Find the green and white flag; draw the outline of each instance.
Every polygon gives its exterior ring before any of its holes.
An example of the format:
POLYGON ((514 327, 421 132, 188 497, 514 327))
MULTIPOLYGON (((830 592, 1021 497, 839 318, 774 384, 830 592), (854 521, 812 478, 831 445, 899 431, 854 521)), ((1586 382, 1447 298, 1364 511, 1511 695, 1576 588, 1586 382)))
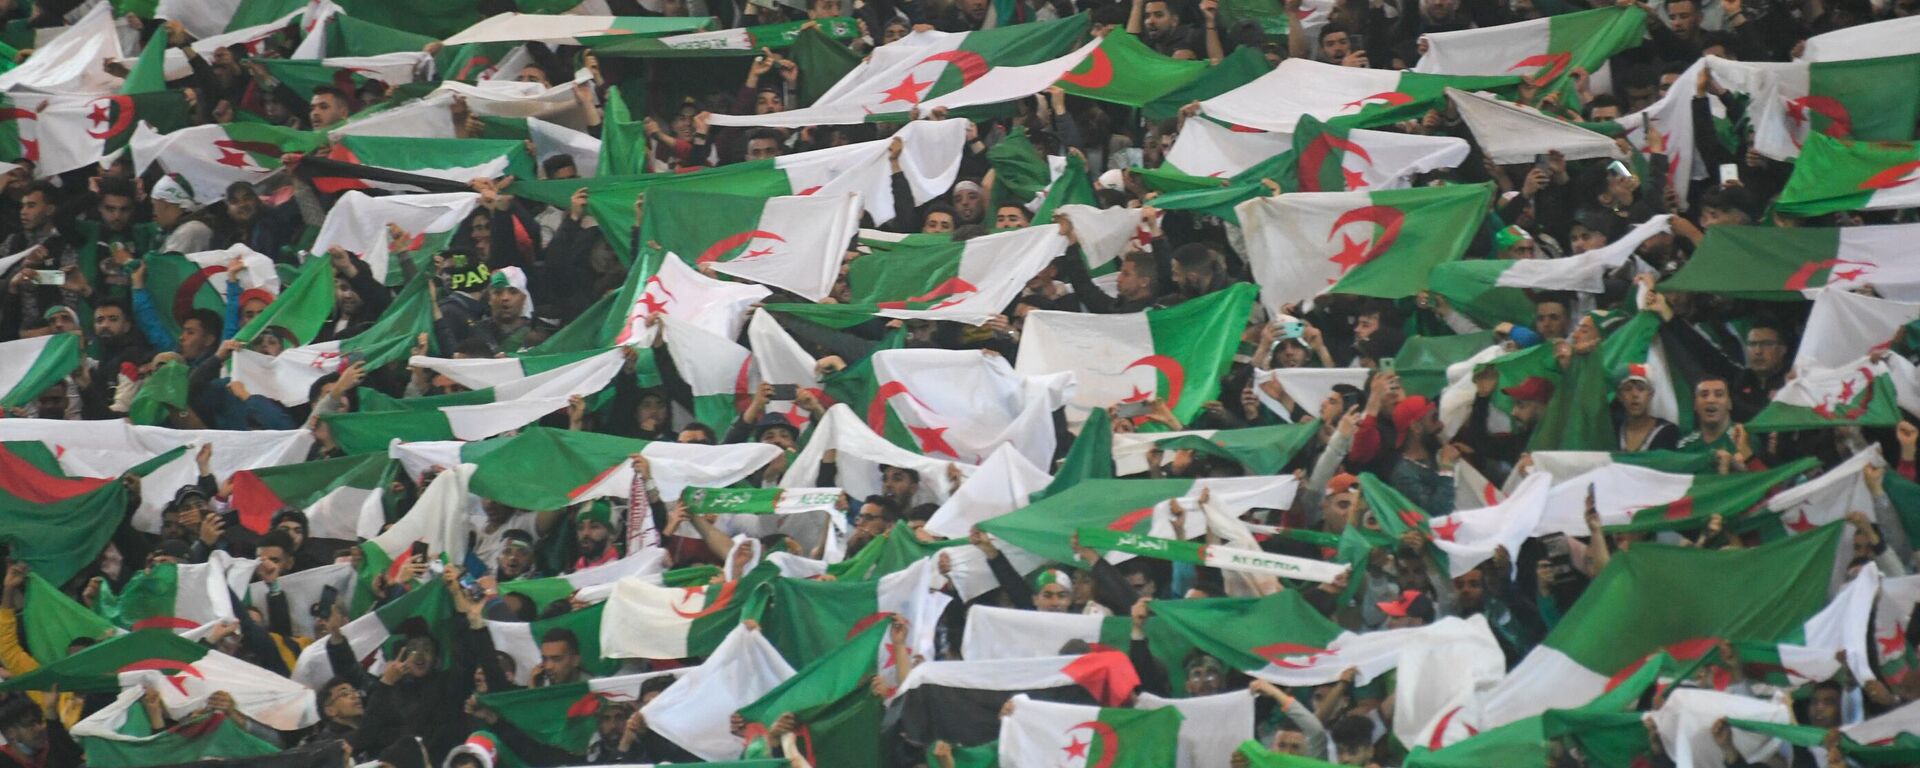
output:
MULTIPOLYGON (((407 632, 427 632, 445 648, 453 637, 455 618, 451 597, 437 575, 412 587, 406 594, 352 620, 341 629, 353 656, 377 671, 381 663, 390 662, 396 649, 389 647, 389 641, 397 637, 405 637, 407 632), (385 649, 385 656, 375 655, 385 649)), ((334 675, 327 653, 326 642, 316 642, 308 645, 299 655, 292 674, 293 681, 309 689, 318 690, 334 675)), ((440 660, 444 667, 449 661, 444 653, 440 660)), ((463 617, 458 631, 466 631, 463 617)), ((341 594, 342 599, 348 599, 350 594, 341 594)), ((372 605, 369 597, 365 604, 372 605)))
MULTIPOLYGON (((487 630, 495 650, 515 660, 513 678, 516 684, 539 684, 546 681, 534 680, 535 672, 544 662, 541 650, 542 640, 550 631, 563 630, 571 632, 578 642, 582 673, 591 676, 604 676, 619 670, 620 661, 605 658, 601 652, 600 641, 606 604, 600 602, 530 622, 487 621, 487 630)), ((551 605, 544 605, 539 607, 543 612, 551 605)))
POLYGON ((685 675, 639 711, 655 732, 706 761, 738 759, 743 751, 742 740, 729 729, 729 718, 743 707, 763 697, 795 674, 795 670, 760 632, 743 626, 732 629, 707 657, 704 663, 685 675))
POLYGON ((1792 160, 1815 135, 1866 141, 1908 141, 1914 139, 1915 122, 1920 119, 1920 53, 1849 61, 1782 64, 1738 63, 1715 57, 1704 59, 1715 80, 1729 90, 1755 95, 1752 118, 1755 150, 1774 159, 1792 160))
POLYGON ((606 604, 599 641, 602 656, 609 658, 679 659, 717 654, 743 617, 743 610, 752 593, 777 576, 777 567, 764 563, 742 577, 731 581, 684 586, 666 586, 641 578, 629 578, 616 582, 606 604))
POLYGON ((678 257, 663 258, 657 270, 650 275, 640 268, 631 269, 627 283, 618 294, 621 307, 608 345, 625 345, 654 340, 657 330, 647 321, 654 316, 665 315, 688 320, 719 336, 737 338, 749 310, 772 293, 766 287, 706 277, 678 257))
POLYGON ((57 97, 38 110, 39 163, 36 172, 43 177, 95 165, 125 147, 134 135, 136 124, 145 123, 162 130, 177 130, 188 126, 190 110, 182 93, 164 91, 129 95, 57 97))
MULTIPOLYGON (((1920 319, 1920 304, 1877 297, 1835 287, 1815 289, 1813 306, 1800 335, 1806 343, 1800 344, 1792 364, 1793 369, 1824 368, 1839 368, 1893 343, 1903 326, 1920 319)), ((1889 368, 1902 365, 1890 359, 1889 368)))
POLYGON ((1429 289, 1447 299, 1451 306, 1484 327, 1492 327, 1501 322, 1532 323, 1533 304, 1526 291, 1567 291, 1595 294, 1605 291, 1604 276, 1624 265, 1644 241, 1669 232, 1669 214, 1659 214, 1640 224, 1624 236, 1600 248, 1562 258, 1496 259, 1466 259, 1439 264, 1429 275, 1429 289))
POLYGON ((0 683, 0 691, 46 691, 56 686, 61 692, 90 693, 116 692, 130 686, 146 686, 158 692, 163 706, 171 716, 181 717, 204 708, 206 698, 218 691, 230 693, 239 711, 262 724, 280 730, 295 730, 313 725, 319 718, 311 688, 162 629, 135 632, 101 642, 73 655, 0 683))
POLYGON ((132 576, 117 594, 110 589, 103 589, 97 610, 102 616, 120 627, 131 630, 159 628, 175 631, 189 631, 215 621, 232 620, 234 616, 230 593, 243 591, 254 573, 255 561, 233 559, 219 551, 204 563, 154 565, 132 576))
POLYGON ((32 402, 41 392, 64 379, 79 367, 83 345, 81 337, 75 334, 60 333, 0 343, 0 408, 22 407, 32 402))
POLYGON ((1663 650, 1685 660, 1698 657, 1721 641, 1773 643, 1791 636, 1826 605, 1843 525, 1829 525, 1809 533, 1751 548, 1709 550, 1661 546, 1638 546, 1618 554, 1555 628, 1495 689, 1480 698, 1477 727, 1486 729, 1552 710, 1582 706, 1633 674, 1663 650), (1661 604, 1666 610, 1649 612, 1649 604, 1661 604))
POLYGON ((123 690, 115 701, 74 724, 70 732, 84 749, 87 765, 102 768, 137 768, 144 766, 215 761, 219 762, 257 760, 281 753, 282 749, 249 733, 224 713, 189 713, 184 720, 169 727, 164 723, 151 723, 141 700, 146 691, 137 687, 123 690))
POLYGON ((1122 533, 1102 528, 1082 528, 1078 531, 1080 545, 1099 551, 1113 551, 1226 570, 1256 573, 1283 578, 1327 584, 1349 570, 1348 566, 1256 550, 1223 547, 1133 533, 1122 533))
POLYGON ((1080 64, 1058 79, 1056 84, 1068 93, 1099 101, 1140 107, 1190 83, 1205 73, 1209 68, 1206 62, 1176 59, 1160 54, 1123 30, 1111 30, 1080 64))
POLYGON ((605 349, 590 349, 582 351, 545 354, 526 354, 516 357, 488 358, 447 358, 424 356, 411 356, 406 363, 410 366, 430 370, 467 389, 474 390, 500 386, 596 356, 606 351, 605 349))
MULTIPOLYGON (((1909 703, 1893 710, 1863 721, 1840 727, 1839 751, 1850 760, 1863 764, 1882 765, 1906 764, 1920 761, 1920 730, 1920 704, 1909 703)), ((1830 731, 1816 726, 1748 719, 1729 719, 1727 723, 1737 729, 1779 739, 1797 747, 1818 751, 1824 747, 1830 731)))
POLYGON ((1799 216, 1811 216, 1851 210, 1874 210, 1920 206, 1920 141, 1850 141, 1814 135, 1808 137, 1794 165, 1794 170, 1775 205, 1779 212, 1799 216))
POLYGON ((849 406, 864 407, 868 428, 922 455, 979 465, 998 446, 1009 445, 1037 465, 1051 461, 1056 444, 1052 413, 1065 405, 1074 387, 1073 377, 1063 374, 1021 375, 1001 358, 971 350, 900 349, 875 352, 870 359, 874 380, 871 398, 867 403, 849 402, 849 406))
MULTIPOLYGON (((1898 301, 1920 301, 1920 269, 1908 265, 1904 256, 1920 233, 1920 224, 1888 224, 1848 227, 1786 227, 1729 225, 1712 227, 1685 266, 1661 283, 1662 290, 1717 294, 1769 299, 1810 298, 1825 286, 1850 291, 1870 286, 1878 296, 1898 301)), ((1800 163, 1807 163, 1811 153, 1802 156, 1800 163)), ((1920 195, 1912 203, 1920 205, 1920 195)))
POLYGON ((629 457, 638 452, 649 460, 653 482, 664 499, 678 497, 686 486, 728 486, 744 479, 780 454, 780 448, 759 442, 716 446, 635 439, 599 433, 531 426, 514 435, 468 442, 442 441, 398 444, 389 451, 416 478, 430 467, 472 463, 476 468, 472 483, 474 494, 522 509, 553 509, 582 501, 604 497, 627 498, 631 491, 632 469, 629 457))
MULTIPOLYGON (((976 325, 1000 313, 1018 294, 1031 278, 1064 252, 1068 244, 1055 225, 1045 224, 985 235, 962 242, 942 242, 930 245, 868 245, 872 253, 849 264, 846 272, 853 302, 837 313, 826 309, 825 314, 855 315, 862 322, 870 315, 901 319, 948 320, 976 325)), ((828 305, 786 305, 771 305, 775 311, 787 309, 811 319, 828 305)))
POLYGON ((1627 155, 1612 137, 1545 114, 1532 107, 1500 100, 1489 95, 1448 88, 1448 99, 1472 133, 1477 148, 1492 162, 1505 165, 1528 163, 1549 152, 1560 152, 1567 161, 1600 158, 1625 159, 1627 155))
POLYGON ((208 309, 224 317, 228 274, 226 268, 233 258, 240 258, 245 265, 239 276, 242 291, 259 288, 277 296, 283 290, 274 263, 270 257, 255 252, 243 245, 236 245, 226 249, 188 255, 175 253, 148 253, 141 259, 147 270, 146 289, 155 307, 161 326, 172 336, 178 337, 180 325, 195 309, 208 309))
POLYGON ((337 295, 335 283, 336 271, 331 258, 311 258, 299 270, 298 276, 255 318, 237 330, 233 338, 243 343, 249 343, 268 328, 279 327, 297 344, 307 344, 314 339, 333 312, 337 295))
POLYGON ((375 537, 385 525, 384 491, 398 466, 383 454, 367 454, 241 471, 230 475, 230 507, 239 513, 241 525, 259 534, 270 528, 273 516, 282 509, 301 510, 308 518, 308 535, 318 538, 352 540, 375 537))
MULTIPOLYGON (((473 178, 493 178, 508 174, 520 178, 535 178, 535 166, 524 141, 508 139, 452 139, 393 136, 350 135, 341 137, 329 155, 329 159, 350 164, 405 172, 410 175, 437 179, 465 187, 473 178)), ((418 184, 380 180, 343 175, 317 175, 312 179, 316 189, 328 195, 356 189, 375 189, 407 193, 427 192, 418 184)))
POLYGON ((694 419, 720 430, 738 420, 753 396, 760 378, 754 367, 751 351, 728 338, 722 337, 694 324, 665 316, 661 326, 663 336, 677 372, 691 392, 694 419))
POLYGON ((1688 530, 1705 526, 1714 514, 1730 520, 1765 500, 1774 487, 1818 466, 1818 462, 1805 458, 1763 471, 1733 474, 1671 475, 1649 484, 1643 489, 1642 504, 1625 510, 1631 519, 1617 525, 1604 510, 1601 516, 1608 532, 1629 531, 1688 530))
POLYGON ((1840 426, 1891 427, 1901 420, 1895 385, 1887 365, 1861 357, 1852 363, 1834 368, 1800 369, 1796 377, 1775 393, 1773 400, 1747 423, 1747 429, 1754 432, 1772 432, 1823 429, 1840 426))
POLYGON ((884 45, 808 107, 763 115, 714 115, 713 125, 794 127, 865 122, 882 116, 895 117, 925 106, 945 104, 943 98, 984 80, 987 86, 1005 87, 981 103, 1020 98, 1044 90, 1076 67, 1096 46, 1088 45, 1074 51, 1090 24, 1086 16, 1078 14, 1064 19, 959 33, 924 33, 884 45), (988 76, 1002 69, 1008 70, 999 76, 988 76))
POLYGON ((870 690, 870 678, 880 671, 878 658, 893 645, 888 640, 891 623, 883 617, 862 629, 857 629, 831 650, 812 658, 792 676, 739 711, 745 723, 742 737, 747 742, 746 757, 770 756, 778 746, 770 737, 769 728, 786 713, 794 716, 796 733, 810 764, 875 768, 882 765, 885 708, 881 699, 870 690))
POLYGON ((155 162, 165 171, 181 178, 196 201, 204 205, 221 201, 228 186, 236 182, 258 183, 280 168, 282 154, 309 152, 325 142, 325 135, 265 124, 236 122, 231 124, 195 126, 162 135, 144 122, 136 128, 130 143, 135 169, 142 172, 155 162))
POLYGON ((690 667, 656 672, 595 678, 588 681, 481 694, 479 701, 538 742, 577 754, 584 754, 597 734, 599 711, 609 703, 616 702, 638 705, 642 687, 651 681, 659 679, 676 679, 688 672, 690 667))
POLYGON ((1113 650, 1126 649, 1130 638, 1131 620, 1127 617, 1045 612, 982 605, 970 607, 967 613, 961 657, 969 661, 983 661, 1053 657, 1061 655, 1063 645, 1076 640, 1113 650))
MULTIPOLYGON (((1259 547, 1238 517, 1254 507, 1287 507, 1297 490, 1297 482, 1292 476, 1147 480, 1087 480, 1029 506, 980 523, 979 527, 1004 541, 1039 556, 1058 562, 1073 562, 1072 535, 1087 527, 1170 539, 1175 534, 1171 504, 1177 502, 1186 512, 1186 537, 1198 538, 1209 529, 1231 547, 1254 550, 1259 547), (1210 497, 1205 505, 1198 501, 1203 492, 1210 497)), ((1108 556, 1113 563, 1131 556, 1118 553, 1108 556)))
POLYGON ((580 38, 633 35, 656 36, 697 31, 711 21, 706 17, 626 16, 558 14, 531 14, 508 12, 495 15, 470 26, 443 41, 445 45, 498 42, 543 42, 566 45, 580 44, 580 38))
POLYGON ((433 65, 433 57, 422 51, 405 51, 366 56, 338 56, 310 60, 262 58, 261 63, 271 77, 303 99, 310 99, 315 88, 332 87, 349 94, 354 93, 366 82, 377 81, 391 88, 429 79, 433 65))
POLYGON ((1298 452, 1316 437, 1320 428, 1319 421, 1311 420, 1302 423, 1223 430, 1201 430, 1157 441, 1156 446, 1164 450, 1187 450, 1237 463, 1250 475, 1278 475, 1298 452))
POLYGON ((1469 91, 1509 89, 1520 80, 1517 76, 1495 77, 1437 75, 1339 66, 1301 58, 1288 58, 1274 70, 1245 85, 1201 102, 1202 114, 1232 126, 1292 134, 1305 116, 1347 127, 1377 127, 1417 118, 1445 103, 1447 86, 1469 91))
POLYGON ((1421 35, 1427 49, 1412 70, 1419 73, 1458 75, 1519 75, 1535 86, 1551 85, 1576 69, 1595 72, 1613 56, 1639 44, 1645 35, 1647 12, 1635 6, 1615 6, 1489 27, 1421 35))
POLYGON ((394 400, 397 410, 329 414, 321 417, 329 426, 335 440, 347 454, 384 451, 392 439, 407 441, 479 440, 523 427, 553 412, 567 407, 569 397, 590 395, 606 388, 626 363, 620 350, 611 350, 578 362, 489 389, 438 396, 394 400))
POLYGON ((1126 314, 1102 315, 1049 311, 1032 312, 1027 318, 1015 370, 1027 377, 1073 371, 1078 383, 1068 416, 1076 423, 1084 419, 1087 409, 1156 399, 1165 403, 1176 418, 1184 422, 1198 415, 1204 403, 1218 398, 1218 380, 1233 360, 1254 299, 1255 287, 1241 283, 1173 307, 1126 314))
POLYGON ((687 188, 667 188, 648 193, 642 233, 670 253, 678 254, 692 263, 737 278, 784 289, 815 302, 827 296, 840 273, 841 260, 859 227, 861 209, 860 196, 820 194, 768 197, 700 191, 687 188))
POLYGON ((1407 297, 1427 288, 1429 272, 1439 264, 1460 259, 1479 228, 1491 202, 1491 186, 1479 184, 1372 192, 1299 193, 1257 198, 1240 204, 1235 210, 1245 230, 1248 259, 1265 307, 1277 314, 1283 305, 1304 301, 1326 292, 1394 299, 1407 297))
POLYGON ((465 222, 478 203, 479 195, 470 192, 372 197, 355 189, 341 195, 328 210, 327 217, 309 250, 315 254, 325 254, 331 247, 338 246, 357 256, 384 282, 390 285, 402 284, 412 274, 397 262, 402 258, 413 258, 415 271, 432 271, 427 256, 444 248, 455 230, 465 222), (400 230, 398 237, 388 230, 390 224, 400 230))
POLYGON ((1184 718, 1176 708, 1147 710, 1119 709, 1038 701, 1021 694, 1011 699, 1012 711, 1000 720, 999 759, 1004 766, 1055 765, 1063 758, 1084 761, 1086 765, 1107 768, 1164 768, 1178 762, 1180 729, 1184 718))
MULTIPOLYGON (((244 349, 236 350, 231 359, 231 380, 245 384, 250 394, 264 396, 289 406, 307 404, 315 383, 324 376, 341 371, 356 363, 364 363, 368 372, 405 359, 423 335, 430 345, 434 337, 433 297, 429 284, 433 275, 418 275, 397 296, 376 322, 351 338, 288 348, 275 357, 244 349)), ((287 299, 290 303, 305 295, 290 288, 287 299)), ((278 326, 283 318, 277 317, 268 324, 278 326)), ((294 287, 303 287, 297 279, 294 287)))
POLYGON ((25 592, 25 604, 20 613, 20 622, 27 651, 42 664, 52 663, 69 657, 69 648, 75 641, 84 639, 98 641, 109 639, 123 631, 90 609, 65 594, 39 574, 29 572, 25 592))

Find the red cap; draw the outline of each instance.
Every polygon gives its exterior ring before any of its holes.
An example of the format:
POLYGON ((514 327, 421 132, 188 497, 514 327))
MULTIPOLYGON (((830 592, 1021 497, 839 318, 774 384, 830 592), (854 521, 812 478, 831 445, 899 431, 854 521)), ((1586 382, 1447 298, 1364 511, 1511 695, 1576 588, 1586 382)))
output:
POLYGON ((270 305, 276 300, 276 294, 261 288, 252 288, 243 291, 240 296, 239 303, 242 307, 251 301, 259 301, 266 305, 270 305))
POLYGON ((1327 483, 1325 493, 1329 495, 1344 493, 1354 489, 1359 479, 1355 475, 1345 472, 1334 475, 1327 483))
POLYGON ((1553 391, 1553 384, 1546 379, 1538 376, 1530 376, 1521 382, 1501 390, 1516 401, 1545 402, 1550 399, 1553 391))
POLYGON ((1431 601, 1426 599, 1425 595, 1417 590, 1404 590, 1398 600, 1378 602, 1375 606, 1389 617, 1407 617, 1410 611, 1428 614, 1427 618, 1431 618, 1431 601), (1417 610, 1416 606, 1423 601, 1427 603, 1428 608, 1424 611, 1417 610))
POLYGON ((1411 425, 1424 417, 1436 407, 1428 398, 1418 395, 1410 395, 1400 400, 1394 407, 1392 417, 1398 441, 1403 441, 1411 425))

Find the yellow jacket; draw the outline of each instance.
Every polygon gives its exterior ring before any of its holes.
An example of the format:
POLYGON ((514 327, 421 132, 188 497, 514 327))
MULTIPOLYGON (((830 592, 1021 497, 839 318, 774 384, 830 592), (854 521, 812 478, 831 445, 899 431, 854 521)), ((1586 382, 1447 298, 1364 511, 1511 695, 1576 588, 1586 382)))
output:
MULTIPOLYGON (((36 670, 41 663, 19 644, 17 631, 18 621, 13 609, 0 607, 0 667, 4 667, 10 676, 23 675, 36 670)), ((82 719, 84 708, 82 697, 70 692, 59 693, 58 711, 62 722, 68 729, 82 719)), ((44 692, 30 692, 33 700, 44 705, 44 692)))

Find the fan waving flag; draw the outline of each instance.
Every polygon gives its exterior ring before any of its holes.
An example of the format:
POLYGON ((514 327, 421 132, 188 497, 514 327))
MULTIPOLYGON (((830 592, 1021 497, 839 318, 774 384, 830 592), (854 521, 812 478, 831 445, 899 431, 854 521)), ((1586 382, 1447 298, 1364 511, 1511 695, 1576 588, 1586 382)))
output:
POLYGON ((609 658, 675 659, 712 654, 739 624, 745 603, 756 590, 779 575, 777 566, 767 562, 735 581, 680 587, 658 585, 641 578, 627 578, 615 584, 602 620, 600 642, 602 654, 609 658))
POLYGON ((45 691, 56 686, 61 692, 115 692, 126 686, 147 686, 156 691, 169 711, 190 712, 204 707, 205 698, 220 690, 230 694, 238 710, 260 723, 279 730, 295 730, 319 722, 312 690, 291 680, 161 629, 126 634, 97 644, 71 656, 0 683, 0 691, 45 691))
MULTIPOLYGON (((269 356, 246 349, 236 350, 231 360, 232 379, 247 386, 250 393, 267 397, 287 405, 300 405, 308 402, 316 381, 360 361, 371 371, 408 358, 420 339, 433 340, 433 306, 429 284, 433 276, 420 274, 394 298, 393 302, 375 323, 350 338, 285 349, 277 356, 269 356)), ((290 289, 290 302, 302 295, 290 289)))
POLYGON ((1856 210, 1874 210, 1920 206, 1920 141, 1852 141, 1813 135, 1808 137, 1776 204, 1780 212, 1800 216, 1813 216, 1827 213, 1856 210))
POLYGON ((1479 184, 1372 192, 1299 193, 1252 199, 1239 205, 1236 210, 1245 229, 1252 272, 1260 286, 1263 304, 1276 314, 1283 305, 1303 301, 1326 292, 1352 294, 1394 299, 1408 297, 1426 288, 1429 273, 1437 265, 1460 258, 1479 229, 1491 200, 1491 185, 1479 184))
POLYGON ((762 197, 666 188, 647 195, 642 233, 665 249, 702 268, 790 291, 814 302, 826 297, 839 275, 841 260, 859 227, 861 208, 859 195, 807 195, 762 197))
POLYGON ((130 142, 135 170, 140 171, 155 163, 169 173, 176 174, 187 182, 189 192, 198 203, 210 204, 222 201, 227 187, 236 182, 258 183, 281 167, 281 155, 311 151, 327 141, 324 135, 265 124, 235 122, 230 124, 194 126, 162 135, 146 124, 139 126, 130 142))
POLYGON ((809 764, 876 768, 881 765, 884 705, 869 689, 868 681, 875 673, 882 649, 892 650, 887 638, 892 624, 884 616, 862 629, 857 629, 832 650, 814 658, 785 681, 739 711, 745 723, 746 757, 769 756, 778 745, 768 731, 783 715, 793 714, 801 747, 809 764))
POLYGON ((1444 103, 1447 86, 1469 91, 1510 89, 1519 77, 1446 76, 1338 66, 1300 58, 1288 58, 1273 71, 1244 86, 1201 102, 1203 114, 1231 125, 1290 134, 1304 115, 1351 127, 1383 126, 1419 117, 1444 103))
POLYGON ((1030 766, 1063 764, 1062 760, 1081 760, 1085 765, 1106 768, 1164 768, 1175 764, 1179 751, 1179 733, 1184 717, 1173 707, 1150 710, 1118 709, 1038 701, 1024 695, 1013 697, 1011 712, 1002 718, 998 742, 1001 765, 1030 766))
MULTIPOLYGON (((535 178, 534 163, 523 141, 499 139, 439 139, 372 136, 344 136, 326 158, 350 166, 394 170, 438 180, 463 188, 473 179, 511 175, 517 178, 535 178)), ((319 172, 314 175, 314 184, 322 193, 335 194, 352 189, 379 189, 412 193, 444 191, 438 188, 428 189, 418 184, 383 181, 374 176, 360 177, 349 166, 337 175, 319 172)))
MULTIPOLYGON (((1085 13, 1063 19, 961 33, 915 32, 898 41, 876 48, 870 57, 808 107, 760 115, 713 115, 713 125, 802 127, 814 125, 860 123, 881 115, 898 115, 981 80, 998 68, 1037 65, 1069 54, 1084 36, 1090 21, 1085 13)), ((1032 88, 1014 98, 1042 91, 1066 72, 1056 72, 1031 83, 1032 88)))
POLYGON ((126 146, 135 134, 135 126, 144 123, 164 132, 187 127, 190 110, 180 92, 161 91, 156 93, 55 99, 39 111, 39 173, 46 175, 58 174, 95 164, 126 146))
POLYGON ((1103 315, 1050 311, 1028 313, 1015 370, 1027 376, 1073 371, 1078 383, 1072 404, 1084 415, 1086 409, 1126 402, 1163 401, 1177 419, 1185 422, 1198 415, 1203 404, 1218 397, 1218 380, 1231 363, 1254 298, 1254 286, 1241 283, 1173 307, 1126 314, 1103 315))
POLYGON ((1475 29, 1424 34, 1421 39, 1428 47, 1412 71, 1431 74, 1464 75, 1520 75, 1534 86, 1547 86, 1579 69, 1591 73, 1616 54, 1638 45, 1644 36, 1647 19, 1646 12, 1637 6, 1615 6, 1475 29))
POLYGON ((1109 32, 1081 64, 1059 79, 1056 84, 1068 93, 1100 101, 1139 107, 1191 82, 1206 72, 1209 66, 1203 61, 1181 60, 1161 55, 1131 35, 1117 29, 1109 32))
POLYGON ((79 335, 61 333, 0 343, 0 408, 18 408, 30 403, 49 387, 61 381, 79 367, 83 344, 79 335))
POLYGON ((482 694, 478 702, 489 707, 537 741, 578 754, 586 752, 597 732, 599 712, 611 702, 639 703, 643 686, 652 680, 672 680, 686 673, 684 669, 636 674, 600 677, 583 682, 520 689, 482 694))
POLYGON ((615 349, 585 360, 493 388, 447 395, 393 400, 394 409, 329 414, 322 417, 343 451, 352 454, 385 451, 392 438, 410 441, 478 440, 527 425, 550 413, 567 407, 569 396, 593 394, 606 387, 625 365, 624 355, 615 349))
MULTIPOLYGON (((1732 225, 1712 227, 1685 266, 1661 283, 1662 290, 1708 293, 1766 299, 1811 298, 1823 287, 1851 290, 1871 287, 1878 296, 1898 301, 1920 301, 1920 268, 1906 258, 1920 234, 1920 224, 1891 224, 1847 227, 1771 227, 1732 225)), ((1801 164, 1807 163, 1811 153, 1802 155, 1801 164)), ((1920 160, 1914 168, 1920 180, 1920 160)))
POLYGON ((375 537, 386 524, 383 493, 396 465, 391 459, 379 453, 240 471, 231 476, 230 506, 239 512, 241 525, 257 533, 265 533, 277 512, 290 508, 305 512, 308 522, 308 535, 319 538, 350 540, 375 537))
POLYGON ((1895 384, 1887 366, 1866 357, 1834 368, 1800 369, 1796 377, 1775 393, 1773 400, 1746 424, 1752 432, 1774 432, 1829 428, 1839 426, 1890 427, 1901 420, 1895 384))

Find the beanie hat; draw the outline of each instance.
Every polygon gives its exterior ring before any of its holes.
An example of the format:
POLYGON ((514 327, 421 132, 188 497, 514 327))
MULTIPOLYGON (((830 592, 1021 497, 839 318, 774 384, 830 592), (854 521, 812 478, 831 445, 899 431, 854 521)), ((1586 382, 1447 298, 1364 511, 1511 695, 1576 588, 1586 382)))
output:
POLYGON ((173 175, 167 175, 157 182, 149 194, 150 198, 174 204, 190 214, 202 206, 195 200, 190 186, 185 180, 173 175))
POLYGON ((490 289, 512 289, 521 293, 525 298, 521 312, 521 317, 532 317, 534 310, 534 302, 527 288, 527 279, 523 270, 516 266, 508 266, 492 273, 489 282, 490 289))
POLYGON ((443 766, 451 766, 455 758, 461 755, 475 756, 485 768, 492 768, 496 763, 498 752, 497 739, 489 730, 475 731, 465 742, 450 751, 443 766))
POLYGON ((1396 441, 1403 443, 1411 425, 1424 417, 1435 408, 1429 399, 1420 395, 1410 395, 1399 401, 1394 407, 1392 417, 1397 436, 1396 441))

